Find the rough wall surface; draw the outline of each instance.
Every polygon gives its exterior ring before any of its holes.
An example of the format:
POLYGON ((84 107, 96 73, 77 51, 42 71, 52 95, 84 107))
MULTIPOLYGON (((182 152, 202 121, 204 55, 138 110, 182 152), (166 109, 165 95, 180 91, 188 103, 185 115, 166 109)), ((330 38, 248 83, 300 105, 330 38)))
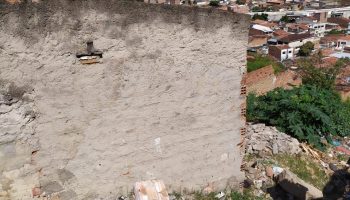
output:
POLYGON ((153 5, 117 0, 102 1, 84 0, 49 0, 37 3, 25 2, 17 4, 9 4, 0 0, 0 163, 0 199, 31 199, 33 195, 40 194, 50 196, 58 195, 59 199, 114 199, 118 194, 130 191, 135 181, 157 178, 164 180, 170 190, 199 190, 209 185, 218 190, 227 186, 236 187, 244 176, 240 170, 241 158, 240 150, 237 145, 240 141, 240 128, 245 126, 239 111, 244 99, 240 94, 240 83, 245 66, 248 20, 245 16, 211 10, 153 5), (83 65, 76 59, 76 53, 85 50, 87 40, 93 40, 95 47, 103 52, 102 64, 83 65))

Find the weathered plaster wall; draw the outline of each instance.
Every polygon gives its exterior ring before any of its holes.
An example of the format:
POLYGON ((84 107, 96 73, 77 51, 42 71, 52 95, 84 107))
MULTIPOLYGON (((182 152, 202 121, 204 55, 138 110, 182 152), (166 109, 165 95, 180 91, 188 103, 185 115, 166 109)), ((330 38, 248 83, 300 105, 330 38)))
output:
POLYGON ((18 4, 9 4, 0 0, 0 137, 0 199, 31 199, 32 189, 37 187, 48 196, 58 194, 60 199, 114 199, 118 194, 130 191, 135 181, 156 178, 164 180, 170 190, 190 189, 199 190, 209 185, 215 189, 221 189, 227 186, 236 187, 243 177, 240 171, 241 158, 239 146, 240 128, 245 125, 240 115, 240 107, 244 99, 240 94, 240 85, 242 74, 245 70, 248 17, 204 9, 150 5, 128 1, 66 0, 48 0, 37 3, 24 1, 18 4), (81 65, 74 54, 85 49, 87 40, 93 40, 96 48, 104 52, 102 63, 91 65, 81 65))

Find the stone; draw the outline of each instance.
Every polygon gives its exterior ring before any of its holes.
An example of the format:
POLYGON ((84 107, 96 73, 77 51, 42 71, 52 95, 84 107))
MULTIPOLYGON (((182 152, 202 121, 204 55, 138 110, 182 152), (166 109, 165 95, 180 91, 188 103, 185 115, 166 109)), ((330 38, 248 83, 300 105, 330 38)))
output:
POLYGON ((293 154, 297 154, 301 152, 300 144, 298 140, 286 134, 279 131, 274 127, 265 126, 264 124, 248 124, 247 129, 247 134, 246 139, 247 143, 246 148, 246 153, 255 153, 259 154, 263 151, 269 152, 274 154, 283 153, 293 154))
POLYGON ((272 150, 273 154, 278 154, 279 150, 278 152, 278 145, 275 143, 273 143, 272 150))
POLYGON ((299 199, 315 199, 322 198, 323 196, 323 192, 318 189, 310 184, 307 183, 289 170, 285 170, 276 177, 276 181, 282 189, 291 194, 295 197, 299 199))
POLYGON ((274 174, 273 169, 269 166, 265 168, 267 169, 264 171, 266 171, 266 175, 271 178, 272 178, 274 174))

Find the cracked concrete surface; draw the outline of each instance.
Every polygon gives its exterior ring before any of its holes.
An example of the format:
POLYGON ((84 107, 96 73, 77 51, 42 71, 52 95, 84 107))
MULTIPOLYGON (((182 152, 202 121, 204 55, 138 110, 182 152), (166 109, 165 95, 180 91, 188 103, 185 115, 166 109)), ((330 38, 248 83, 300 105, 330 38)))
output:
POLYGON ((245 125, 240 116, 240 107, 244 100, 240 95, 240 83, 245 67, 245 52, 247 40, 248 17, 212 10, 154 5, 118 0, 104 2, 89 0, 85 1, 49 0, 36 3, 25 2, 11 5, 0 0, 0 94, 6 99, 11 88, 18 92, 11 92, 13 103, 0 101, 0 199, 31 199, 38 189, 43 196, 65 199, 112 199, 131 190, 134 182, 154 178, 163 179, 170 191, 198 190, 210 185, 217 191, 226 187, 236 188, 244 176, 240 170, 241 158, 240 150, 237 145, 240 141, 240 128, 245 125), (85 49, 87 40, 93 40, 96 48, 103 52, 102 62, 94 65, 82 65, 74 55, 85 49))

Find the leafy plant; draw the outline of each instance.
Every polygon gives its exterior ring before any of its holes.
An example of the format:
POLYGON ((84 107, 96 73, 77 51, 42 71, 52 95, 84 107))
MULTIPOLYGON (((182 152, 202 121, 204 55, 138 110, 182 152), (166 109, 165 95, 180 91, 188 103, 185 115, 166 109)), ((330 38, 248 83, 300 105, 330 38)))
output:
POLYGON ((260 14, 254 14, 252 18, 254 20, 258 19, 267 21, 268 19, 268 14, 264 13, 260 14))
POLYGON ((269 92, 263 96, 257 96, 253 94, 249 94, 247 100, 247 117, 248 121, 255 122, 264 123, 268 125, 276 126, 279 130, 299 139, 301 141, 306 141, 310 144, 320 149, 324 148, 324 144, 321 141, 322 136, 329 140, 331 135, 338 136, 347 136, 350 132, 350 106, 342 101, 339 95, 334 91, 312 85, 301 85, 290 90, 286 90, 279 88, 269 92))
POLYGON ((335 65, 334 66, 324 67, 317 67, 314 65, 318 65, 322 64, 322 54, 318 54, 308 59, 302 59, 298 61, 298 65, 301 70, 301 74, 303 83, 306 84, 313 85, 321 88, 328 89, 334 89, 335 81, 342 68, 348 64, 350 63, 349 59, 339 59, 335 65))
POLYGON ((286 15, 282 16, 282 18, 280 20, 280 22, 291 23, 296 21, 292 19, 291 19, 286 15))
POLYGON ((299 52, 298 51, 299 56, 309 56, 312 52, 313 49, 314 51, 314 44, 311 42, 309 41, 307 42, 301 46, 299 52))
POLYGON ((237 0, 236 3, 236 4, 241 5, 242 5, 246 4, 246 0, 237 0))
POLYGON ((210 0, 209 5, 212 6, 216 7, 219 6, 220 1, 218 0, 210 0))

